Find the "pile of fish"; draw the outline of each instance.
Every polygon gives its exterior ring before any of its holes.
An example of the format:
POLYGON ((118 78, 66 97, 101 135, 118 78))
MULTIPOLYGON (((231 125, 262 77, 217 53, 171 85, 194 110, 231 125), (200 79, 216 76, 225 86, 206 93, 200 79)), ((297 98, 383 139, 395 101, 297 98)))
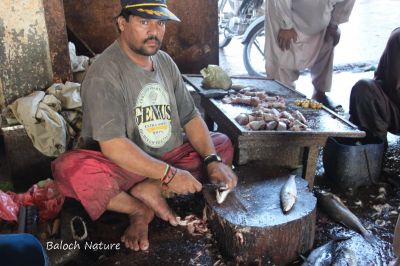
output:
POLYGON ((285 99, 280 96, 270 96, 265 91, 252 87, 246 87, 241 89, 236 93, 225 96, 222 100, 223 103, 228 104, 241 104, 254 107, 251 113, 241 113, 234 119, 241 125, 252 130, 269 130, 284 131, 288 130, 293 131, 303 131, 308 130, 307 121, 302 113, 298 110, 291 112, 285 111, 286 107, 285 99))
POLYGON ((267 108, 279 108, 284 109, 286 106, 284 97, 278 96, 272 96, 268 95, 265 91, 252 87, 247 87, 242 89, 236 93, 225 96, 222 100, 223 103, 228 104, 242 104, 251 106, 256 107, 261 106, 267 108))
POLYGON ((281 112, 274 108, 269 108, 257 107, 252 113, 248 114, 243 113, 238 115, 235 119, 240 125, 244 126, 249 129, 254 130, 264 130, 287 131, 285 130, 294 131, 304 131, 309 130, 307 125, 307 121, 301 112, 297 110, 291 113, 284 111, 281 112))
POLYGON ((260 105, 269 108, 284 108, 286 107, 284 98, 280 96, 271 96, 267 94, 264 90, 249 86, 250 87, 236 87, 232 86, 235 92, 225 96, 222 100, 223 103, 230 104, 243 104, 253 106, 258 106, 260 105))

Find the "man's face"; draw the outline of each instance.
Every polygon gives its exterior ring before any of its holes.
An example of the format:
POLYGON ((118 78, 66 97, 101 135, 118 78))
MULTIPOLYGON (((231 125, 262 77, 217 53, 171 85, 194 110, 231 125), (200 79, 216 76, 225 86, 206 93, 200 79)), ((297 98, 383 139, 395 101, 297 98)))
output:
POLYGON ((155 54, 160 49, 163 38, 164 37, 166 21, 153 19, 148 19, 137 16, 130 16, 128 21, 120 17, 119 23, 121 31, 121 38, 129 47, 134 53, 145 56, 150 56, 155 54))

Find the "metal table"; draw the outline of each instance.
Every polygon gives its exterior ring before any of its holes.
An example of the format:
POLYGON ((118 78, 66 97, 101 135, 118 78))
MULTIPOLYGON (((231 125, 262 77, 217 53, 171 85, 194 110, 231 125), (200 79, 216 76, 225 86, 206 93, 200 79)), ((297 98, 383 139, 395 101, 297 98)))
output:
POLYGON ((233 84, 249 86, 253 86, 260 89, 264 89, 268 95, 279 95, 284 97, 288 111, 300 110, 308 121, 308 125, 311 130, 307 131, 294 132, 290 131, 270 131, 266 130, 254 131, 238 124, 234 119, 238 114, 251 112, 252 107, 240 105, 224 104, 221 100, 221 95, 226 94, 225 91, 220 90, 218 95, 218 90, 207 91, 201 86, 202 77, 198 75, 185 75, 184 79, 189 84, 201 95, 201 105, 204 109, 205 120, 210 130, 214 130, 214 123, 217 124, 218 131, 224 133, 231 139, 235 150, 234 163, 238 165, 242 165, 252 160, 261 160, 267 164, 295 168, 302 166, 303 172, 303 176, 308 182, 310 188, 313 187, 319 148, 325 145, 328 136, 339 137, 361 138, 365 136, 365 132, 358 130, 356 126, 325 107, 317 110, 311 109, 304 109, 294 104, 294 100, 305 99, 304 95, 293 89, 287 87, 276 81, 264 79, 247 77, 242 77, 232 78, 233 84), (220 97, 213 98, 216 95, 220 97))

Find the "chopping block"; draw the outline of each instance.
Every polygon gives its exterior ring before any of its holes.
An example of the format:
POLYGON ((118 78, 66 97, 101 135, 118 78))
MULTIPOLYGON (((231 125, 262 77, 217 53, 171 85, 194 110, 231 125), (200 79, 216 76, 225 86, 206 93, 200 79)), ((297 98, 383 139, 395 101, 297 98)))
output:
POLYGON ((297 259, 299 255, 306 252, 312 248, 315 234, 316 212, 316 197, 309 191, 307 181, 300 177, 296 177, 297 199, 292 209, 285 215, 282 210, 280 203, 280 191, 290 174, 286 171, 274 170, 265 172, 252 169, 251 174, 243 178, 243 173, 249 171, 241 171, 237 172, 240 181, 235 189, 230 193, 222 204, 217 204, 215 192, 212 188, 204 188, 203 193, 205 198, 208 222, 222 254, 233 259, 237 264, 280 265, 285 265, 297 259))

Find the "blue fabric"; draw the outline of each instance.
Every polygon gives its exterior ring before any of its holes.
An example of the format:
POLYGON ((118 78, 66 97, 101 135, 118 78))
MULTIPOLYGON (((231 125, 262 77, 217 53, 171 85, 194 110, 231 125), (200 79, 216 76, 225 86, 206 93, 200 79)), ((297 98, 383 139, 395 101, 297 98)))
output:
POLYGON ((4 235, 0 235, 0 265, 9 266, 47 266, 49 265, 46 252, 45 252, 43 247, 37 238, 30 234, 6 234, 4 235))

